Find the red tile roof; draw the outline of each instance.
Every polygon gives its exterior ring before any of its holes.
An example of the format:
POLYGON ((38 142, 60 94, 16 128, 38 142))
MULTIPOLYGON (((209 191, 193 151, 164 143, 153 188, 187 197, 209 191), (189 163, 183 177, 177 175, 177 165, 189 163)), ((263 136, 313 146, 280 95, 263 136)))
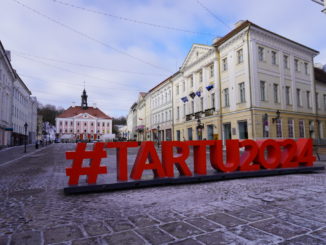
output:
POLYGON ((98 108, 90 107, 86 108, 88 109, 84 109, 80 106, 73 106, 75 107, 70 107, 62 113, 56 117, 61 118, 67 118, 76 116, 83 113, 87 113, 95 117, 105 119, 113 119, 107 115, 99 109, 98 108))

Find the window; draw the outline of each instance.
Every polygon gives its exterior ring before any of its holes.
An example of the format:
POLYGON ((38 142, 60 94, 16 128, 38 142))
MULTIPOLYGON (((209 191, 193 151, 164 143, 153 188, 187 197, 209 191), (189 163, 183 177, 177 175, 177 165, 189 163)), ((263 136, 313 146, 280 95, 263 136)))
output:
POLYGON ((286 105, 290 105, 290 87, 288 86, 286 86, 285 90, 286 104, 286 105))
POLYGON ((204 104, 203 97, 200 98, 201 111, 204 111, 204 104))
POLYGON ((210 70, 210 76, 211 78, 214 77, 214 65, 213 64, 209 66, 211 67, 209 68, 210 70))
POLYGON ((98 128, 100 125, 100 123, 97 123, 98 128))
POLYGON ((276 137, 280 138, 281 136, 282 138, 282 128, 281 121, 282 120, 278 119, 276 121, 276 137))
POLYGON ((67 133, 67 129, 65 129, 65 133, 67 133))
POLYGON ((104 121, 102 124, 103 128, 105 125, 104 121))
POLYGON ((190 78, 190 87, 193 87, 194 86, 193 79, 193 75, 191 75, 190 78))
POLYGON ((266 100, 265 87, 265 81, 260 81, 260 93, 261 101, 265 101, 266 100))
POLYGON ((304 138, 305 137, 304 134, 304 120, 299 120, 299 136, 300 138, 304 138))
POLYGON ((59 125, 62 126, 62 121, 61 122, 60 120, 59 125))
POLYGON ((211 96, 211 107, 214 108, 215 108, 215 93, 212 93, 211 96))
POLYGON ((66 120, 65 123, 66 127, 68 124, 68 122, 66 120))
POLYGON ((294 138, 294 121, 292 119, 288 119, 288 137, 290 138, 294 138))
POLYGON ((308 75, 308 64, 306 61, 304 64, 305 74, 308 75))
POLYGON ((201 69, 199 72, 199 82, 202 82, 203 80, 203 74, 201 69))
POLYGON ((225 107, 229 107, 229 90, 230 89, 226 88, 224 90, 224 103, 225 107))
POLYGON ((295 71, 299 72, 299 60, 297 59, 294 60, 295 66, 295 71))
POLYGON ((244 82, 243 82, 239 84, 240 101, 240 103, 244 103, 245 101, 245 86, 244 82))
POLYGON ((84 126, 87 126, 87 123, 85 121, 84 126))
POLYGON ((274 65, 278 64, 276 62, 276 51, 271 51, 272 64, 274 65))
POLYGON ((71 127, 73 124, 72 120, 70 123, 71 127))
POLYGON ((309 108, 311 108, 310 92, 311 91, 306 91, 307 106, 309 108))
POLYGON ((110 125, 110 123, 107 123, 107 127, 111 126, 110 125))
POLYGON ((288 63, 288 57, 289 56, 285 55, 283 57, 284 68, 287 69, 289 68, 288 63))
POLYGON ((194 101, 191 101, 191 113, 194 113, 194 101))
POLYGON ((237 51, 237 59, 239 60, 237 60, 239 65, 241 63, 243 62, 243 49, 241 49, 237 51))
POLYGON ((78 121, 77 124, 78 127, 80 125, 78 121))
POLYGON ((227 58, 225 58, 222 60, 223 66, 223 71, 227 71, 228 67, 227 60, 227 58))
POLYGON ((258 55, 259 61, 263 61, 264 59, 264 48, 262 47, 258 47, 258 55))
POLYGON ((297 101, 297 106, 301 106, 301 90, 300 89, 296 89, 297 101))
POLYGON ((316 108, 319 109, 320 109, 319 100, 319 95, 320 94, 316 93, 316 108))
POLYGON ((274 103, 279 103, 278 88, 278 84, 273 84, 274 99, 274 103))

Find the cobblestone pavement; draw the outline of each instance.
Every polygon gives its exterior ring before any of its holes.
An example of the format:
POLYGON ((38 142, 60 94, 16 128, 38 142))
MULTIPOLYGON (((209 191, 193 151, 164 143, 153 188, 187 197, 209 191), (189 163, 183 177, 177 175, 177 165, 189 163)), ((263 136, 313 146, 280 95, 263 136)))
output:
MULTIPOLYGON (((0 150, 0 165, 3 164, 5 164, 9 162, 18 158, 23 157, 26 155, 28 155, 37 150, 35 147, 35 144, 28 144, 26 147, 26 153, 24 153, 24 145, 17 146, 6 148, 0 150)), ((38 150, 40 150, 43 148, 41 147, 40 146, 38 150)))
MULTIPOLYGON (((101 193, 65 196, 62 189, 68 184, 64 169, 72 164, 64 159, 64 153, 67 149, 74 150, 75 144, 55 144, 34 153, 22 159, 0 167, 0 244, 127 244, 287 244, 326 244, 326 172, 257 178, 240 179, 206 183, 101 193)), ((113 149, 109 149, 109 159, 104 161, 111 173, 115 171, 112 167, 113 149)), ((130 160, 135 157, 136 149, 130 151, 130 160)))

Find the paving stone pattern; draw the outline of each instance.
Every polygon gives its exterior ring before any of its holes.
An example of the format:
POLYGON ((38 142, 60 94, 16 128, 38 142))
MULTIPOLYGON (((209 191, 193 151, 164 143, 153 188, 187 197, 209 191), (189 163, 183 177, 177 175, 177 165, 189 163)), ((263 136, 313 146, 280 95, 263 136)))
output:
MULTIPOLYGON (((56 144, 41 149, 21 159, 0 166, 0 245, 19 244, 51 244, 80 245, 121 244, 125 245, 152 244, 156 245, 163 244, 191 245, 208 244, 326 244, 326 172, 231 180, 216 182, 122 191, 67 196, 63 194, 63 188, 68 184, 64 169, 72 164, 63 158, 65 151, 74 149, 75 144, 56 144)), ((98 177, 101 184, 115 182, 115 173, 116 169, 114 149, 108 149, 108 158, 101 162, 108 167, 109 174, 98 177)), ((129 152, 129 166, 133 163, 137 150, 132 148, 129 152)), ((145 171, 146 178, 151 178, 152 172, 145 171)), ((187 161, 192 170, 192 158, 187 161)), ((86 177, 81 177, 81 182, 85 181, 86 177)), ((0 158, 6 153, 0 152, 0 158)))

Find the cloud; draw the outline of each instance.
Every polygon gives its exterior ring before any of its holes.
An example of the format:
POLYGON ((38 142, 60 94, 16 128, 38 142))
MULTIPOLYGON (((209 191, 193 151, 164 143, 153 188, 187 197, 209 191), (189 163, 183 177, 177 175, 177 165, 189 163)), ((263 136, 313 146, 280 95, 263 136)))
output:
MULTIPOLYGON (((152 27, 94 14, 63 6, 51 0, 18 0, 65 24, 85 34, 88 38, 39 16, 17 4, 12 0, 6 0, 1 3, 2 12, 0 16, 0 37, 6 49, 12 50, 12 63, 34 95, 44 104, 50 103, 67 108, 74 100, 78 105, 85 80, 90 104, 94 102, 104 111, 111 116, 126 115, 130 107, 137 98, 140 91, 147 91, 176 71, 183 61, 193 43, 210 44, 215 36, 225 35, 229 30, 226 26, 200 6, 196 0, 169 0, 161 1, 149 0, 145 1, 135 0, 110 1, 102 0, 91 1, 81 0, 63 0, 79 6, 147 22, 205 33, 210 33, 214 35, 203 35, 152 27), (22 58, 17 51, 74 63, 91 65, 107 68, 107 70, 95 69, 46 60, 33 57, 22 58), (110 69, 144 73, 149 75, 111 71, 110 69), (162 68, 161 70, 147 64, 146 62, 162 68), (138 58, 145 62, 139 62, 138 58)), ((311 1, 301 0, 277 0, 271 1, 249 0, 201 0, 200 2, 230 26, 241 19, 248 19, 263 27, 315 49, 320 50, 321 54, 316 57, 316 61, 326 64, 326 42, 323 30, 326 20, 325 14, 321 13, 318 5, 311 1)))

